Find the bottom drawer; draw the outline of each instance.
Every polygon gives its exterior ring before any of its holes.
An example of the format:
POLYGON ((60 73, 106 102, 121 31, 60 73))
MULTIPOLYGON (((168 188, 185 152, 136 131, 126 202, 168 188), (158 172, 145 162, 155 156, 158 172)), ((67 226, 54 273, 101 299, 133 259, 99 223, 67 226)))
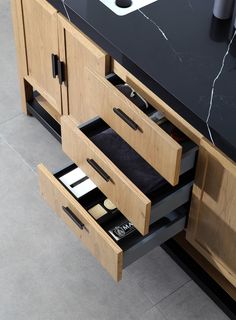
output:
POLYGON ((84 244, 116 281, 122 280, 122 270, 127 266, 144 255, 155 247, 166 241, 184 229, 188 210, 188 204, 183 206, 163 217, 151 225, 148 235, 142 236, 134 227, 79 168, 73 164, 66 168, 54 174, 50 173, 42 164, 38 166, 41 193, 43 197, 54 211, 60 216, 84 244))

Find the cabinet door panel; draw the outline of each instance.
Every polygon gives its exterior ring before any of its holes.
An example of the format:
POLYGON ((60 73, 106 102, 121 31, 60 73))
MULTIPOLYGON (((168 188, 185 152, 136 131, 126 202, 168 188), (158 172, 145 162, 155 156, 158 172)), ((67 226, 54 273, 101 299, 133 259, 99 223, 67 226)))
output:
POLYGON ((75 120, 80 123, 82 123, 96 116, 96 114, 87 100, 85 93, 85 87, 87 83, 87 78, 86 74, 88 69, 95 70, 100 75, 105 75, 109 67, 109 56, 78 29, 69 22, 63 17, 59 15, 59 27, 60 49, 60 57, 66 66, 66 81, 62 86, 63 110, 64 114, 68 114, 75 120))
POLYGON ((59 50, 58 42, 57 19, 57 11, 49 4, 45 1, 33 0, 22 0, 25 31, 26 50, 28 73, 28 78, 31 83, 57 111, 61 114, 61 89, 57 78, 53 78, 52 73, 52 68, 51 55, 53 54, 58 55, 59 50))
POLYGON ((191 206, 189 224, 187 230, 187 237, 190 242, 236 287, 236 216, 235 212, 236 204, 236 165, 206 142, 203 141, 200 149, 196 180, 193 191, 192 205, 191 206))

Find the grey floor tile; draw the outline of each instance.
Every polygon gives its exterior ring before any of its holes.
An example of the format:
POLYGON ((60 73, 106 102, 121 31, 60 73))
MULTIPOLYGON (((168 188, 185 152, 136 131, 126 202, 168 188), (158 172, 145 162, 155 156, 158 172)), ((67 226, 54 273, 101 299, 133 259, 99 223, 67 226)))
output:
POLYGON ((100 320, 121 319, 129 315, 134 318, 151 308, 153 304, 148 299, 137 284, 129 277, 128 273, 124 272, 124 278, 120 284, 116 284, 63 223, 44 203, 39 196, 37 184, 37 175, 20 159, 22 158, 2 140, 0 140, 0 167, 5 169, 0 171, 0 217, 1 221, 0 228, 0 318, 5 320, 12 319, 28 319, 29 314, 31 320, 37 319, 63 319, 71 320, 77 319, 100 320))
POLYGON ((164 298, 190 280, 188 276, 167 254, 159 247, 158 247, 142 258, 127 268, 127 270, 130 275, 139 285, 143 290, 147 296, 153 303, 157 303, 164 298))
POLYGON ((0 83, 0 124, 20 114, 21 110, 20 102, 21 103, 19 92, 18 80, 16 62, 15 46, 14 43, 12 29, 12 24, 10 14, 10 1, 6 1, 2 0, 0 3, 0 44, 1 42, 0 57, 1 72, 0 83))
POLYGON ((140 316, 139 320, 167 320, 161 312, 155 307, 152 308, 146 312, 141 316, 140 316))
POLYGON ((149 304, 135 285, 128 281, 126 285, 120 285, 120 290, 118 285, 106 286, 102 285, 98 278, 102 278, 103 283, 111 282, 98 271, 94 277, 89 272, 92 270, 83 270, 78 269, 75 273, 70 273, 59 266, 54 265, 48 270, 44 268, 44 260, 39 265, 39 261, 30 262, 18 264, 17 267, 9 267, 0 271, 0 298, 1 302, 0 313, 0 318, 6 320, 20 319, 41 320, 49 319, 52 320, 70 320, 79 319, 98 320, 125 319, 128 313, 130 315, 127 319, 138 319, 138 313, 148 308, 149 304))
POLYGON ((169 320, 218 320, 224 320, 229 319, 214 303, 192 280, 185 285, 174 293, 159 303, 157 306, 165 316, 169 320))
POLYGON ((15 118, 10 121, 0 125, 0 133, 5 139, 24 159, 35 171, 37 166, 37 165, 42 162, 51 170, 60 169, 72 161, 62 152, 61 145, 34 117, 30 117, 23 114, 15 118))

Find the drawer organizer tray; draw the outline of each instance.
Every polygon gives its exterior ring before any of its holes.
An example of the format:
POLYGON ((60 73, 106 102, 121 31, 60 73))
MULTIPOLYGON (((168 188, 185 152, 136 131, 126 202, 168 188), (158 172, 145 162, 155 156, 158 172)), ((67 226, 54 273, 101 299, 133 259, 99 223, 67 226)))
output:
POLYGON ((106 196, 90 181, 89 191, 84 193, 83 182, 89 180, 84 173, 84 178, 80 179, 82 183, 77 183, 77 178, 75 178, 74 184, 77 188, 83 186, 79 196, 71 191, 71 184, 63 183, 63 177, 77 168, 77 166, 73 164, 53 174, 42 165, 38 165, 41 194, 51 207, 66 223, 84 244, 116 281, 120 280, 122 276, 122 270, 154 248, 171 238, 184 229, 189 206, 189 204, 180 207, 158 220, 150 226, 149 232, 146 236, 142 236, 134 227, 131 233, 129 233, 118 240, 113 237, 109 231, 120 225, 122 221, 129 224, 129 221, 123 216, 119 210, 113 208, 101 217, 96 220, 89 212, 90 208, 98 204, 102 204, 106 196))

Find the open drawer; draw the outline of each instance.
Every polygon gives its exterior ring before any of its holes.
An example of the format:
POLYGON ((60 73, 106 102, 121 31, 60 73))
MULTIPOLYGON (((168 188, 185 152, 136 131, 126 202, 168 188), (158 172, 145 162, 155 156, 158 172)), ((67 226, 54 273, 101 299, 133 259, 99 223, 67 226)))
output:
POLYGON ((82 171, 74 165, 72 165, 54 174, 50 173, 42 164, 38 166, 41 193, 43 197, 50 206, 65 222, 79 238, 87 248, 116 281, 121 280, 123 267, 124 268, 157 246, 161 244, 184 229, 188 210, 188 204, 178 209, 151 225, 149 234, 143 237, 124 217, 119 211, 113 207, 106 212, 104 216, 95 219, 89 212, 91 207, 104 202, 106 198, 96 186, 88 187, 88 192, 84 193, 84 181, 90 181, 85 175, 79 177, 79 183, 74 171, 79 170, 81 175, 82 171), (72 173, 75 175, 75 182, 69 185, 62 179, 67 175, 72 173), (121 237, 117 238, 111 232, 117 231, 116 227, 122 225, 126 226, 121 231, 116 233, 121 237), (76 185, 77 190, 80 194, 73 193, 69 188, 76 185), (130 227, 129 232, 123 231, 130 227))
POLYGON ((192 186, 194 175, 194 169, 182 174, 178 185, 173 187, 162 177, 101 119, 97 119, 78 127, 69 116, 64 116, 61 121, 62 127, 62 146, 64 151, 86 174, 98 187, 117 207, 122 213, 135 227, 140 233, 144 235, 148 233, 150 224, 165 216, 190 200, 192 186))
POLYGON ((183 146, 174 139, 169 132, 167 132, 153 121, 150 116, 141 110, 122 92, 115 86, 118 84, 116 75, 110 75, 105 78, 90 70, 87 71, 87 83, 85 95, 86 95, 88 104, 93 108, 96 113, 138 153, 172 185, 178 184, 180 175, 190 169, 194 164, 193 158, 191 158, 191 153, 184 153, 183 146))

